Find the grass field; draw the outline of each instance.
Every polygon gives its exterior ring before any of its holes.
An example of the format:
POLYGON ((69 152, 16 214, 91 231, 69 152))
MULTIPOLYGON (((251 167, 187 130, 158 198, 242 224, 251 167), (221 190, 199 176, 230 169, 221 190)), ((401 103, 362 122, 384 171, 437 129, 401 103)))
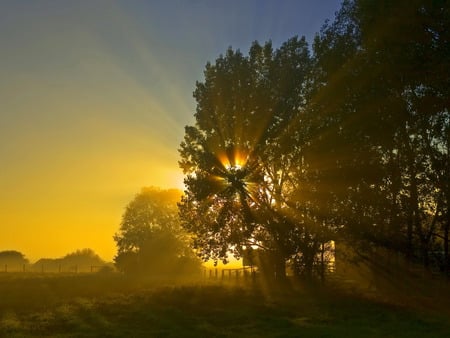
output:
POLYGON ((397 304, 387 300, 380 301, 355 292, 349 292, 331 287, 297 285, 293 288, 267 292, 262 288, 249 285, 234 286, 209 283, 194 283, 183 285, 153 285, 149 283, 131 282, 117 274, 49 275, 1 274, 0 279, 0 337, 450 337, 450 311, 442 311, 426 307, 397 304))

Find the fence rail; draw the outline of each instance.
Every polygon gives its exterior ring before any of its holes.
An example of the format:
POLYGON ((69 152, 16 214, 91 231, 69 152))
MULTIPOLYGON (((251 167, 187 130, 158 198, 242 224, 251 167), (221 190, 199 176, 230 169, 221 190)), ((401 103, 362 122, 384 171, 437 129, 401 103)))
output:
POLYGON ((56 265, 47 265, 43 264, 39 265, 15 264, 2 264, 0 267, 0 273, 93 273, 101 271, 103 269, 112 268, 108 265, 77 265, 79 264, 71 265, 64 265, 60 264, 56 265))
POLYGON ((252 267, 244 267, 240 268, 231 268, 227 269, 215 268, 203 268, 203 276, 205 279, 218 280, 229 280, 229 281, 233 280, 246 279, 255 278, 256 274, 256 269, 252 267))
MULTIPOLYGON (((266 274, 265 274, 256 267, 254 266, 245 266, 240 268, 209 268, 205 267, 203 270, 203 278, 207 280, 224 281, 255 280, 262 274, 266 277, 271 276, 266 274)), ((335 277, 336 273, 336 267, 333 260, 332 262, 327 262, 323 266, 319 265, 314 265, 313 270, 313 275, 324 280, 335 277)), ((287 277, 295 275, 292 271, 288 271, 287 277)), ((273 279, 276 279, 275 271, 272 271, 273 275, 273 279)))

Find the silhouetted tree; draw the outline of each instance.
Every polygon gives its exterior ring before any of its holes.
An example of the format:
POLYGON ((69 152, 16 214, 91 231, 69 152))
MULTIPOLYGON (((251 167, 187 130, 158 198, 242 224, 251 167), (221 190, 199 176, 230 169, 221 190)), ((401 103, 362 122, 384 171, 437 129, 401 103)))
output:
POLYGON ((114 237, 118 248, 118 252, 115 258, 115 262, 118 269, 127 273, 152 276, 175 274, 181 274, 195 271, 200 265, 189 244, 190 239, 180 226, 177 209, 177 203, 180 199, 181 192, 175 189, 167 190, 162 190, 155 188, 143 188, 127 206, 123 216, 119 231, 114 237))
POLYGON ((450 55, 449 42, 450 6, 448 1, 380 1, 357 0, 345 1, 335 20, 325 25, 314 44, 315 67, 314 98, 309 109, 317 122, 313 125, 318 136, 311 150, 319 159, 314 167, 323 181, 329 182, 322 190, 335 197, 334 209, 344 233, 354 240, 360 240, 402 252, 409 258, 420 257, 426 267, 429 263, 429 254, 439 243, 435 238, 440 237, 447 252, 445 256, 448 264, 448 169, 449 91, 450 80, 448 76, 450 55), (319 160, 327 157, 325 163, 319 160))
POLYGON ((22 269, 23 265, 27 265, 29 263, 28 259, 24 256, 24 254, 18 251, 12 250, 7 250, 3 251, 0 251, 0 268, 2 271, 6 264, 7 268, 8 269, 22 269))
POLYGON ((274 271, 277 277, 284 278, 286 263, 301 253, 304 257, 311 246, 302 246, 302 241, 315 240, 316 234, 305 222, 301 222, 293 211, 294 205, 291 196, 297 188, 297 174, 301 172, 302 148, 304 140, 299 119, 305 107, 311 63, 308 47, 304 38, 299 39, 295 37, 287 41, 276 51, 269 42, 262 46, 254 42, 247 57, 238 50, 228 49, 225 55, 218 58, 215 63, 206 65, 204 82, 198 82, 194 94, 197 101, 196 124, 185 128, 185 137, 180 148, 180 165, 186 176, 185 180, 186 190, 180 206, 182 225, 189 231, 195 234, 194 243, 203 259, 221 260, 226 262, 229 254, 240 257, 245 249, 257 248, 271 254, 275 266, 274 271))
POLYGON ((98 256, 93 250, 89 248, 84 248, 86 249, 77 250, 73 252, 66 255, 61 259, 62 263, 66 264, 84 266, 100 266, 105 264, 105 261, 98 256))
POLYGON ((284 275, 285 262, 291 262, 297 272, 310 275, 321 248, 338 235, 366 253, 378 246, 404 254, 409 260, 420 259, 427 268, 431 253, 444 251, 444 268, 449 269, 450 186, 449 181, 450 117, 449 113, 450 5, 448 1, 405 0, 393 1, 354 0, 344 2, 334 21, 325 24, 314 40, 312 58, 304 39, 292 38, 275 51, 270 42, 262 46, 254 42, 247 57, 231 48, 213 64, 206 65, 204 82, 197 82, 194 94, 197 104, 195 125, 186 127, 184 140, 180 148, 180 166, 185 174, 186 193, 179 207, 183 226, 195 234, 194 243, 203 259, 226 260, 229 252, 238 257, 246 250, 257 247, 272 254, 277 275, 284 275))
POLYGON ((63 257, 57 258, 42 258, 36 261, 33 265, 35 271, 50 272, 82 272, 92 271, 93 266, 97 267, 101 266, 105 266, 107 263, 96 254, 93 250, 89 248, 80 249, 68 254, 63 257))

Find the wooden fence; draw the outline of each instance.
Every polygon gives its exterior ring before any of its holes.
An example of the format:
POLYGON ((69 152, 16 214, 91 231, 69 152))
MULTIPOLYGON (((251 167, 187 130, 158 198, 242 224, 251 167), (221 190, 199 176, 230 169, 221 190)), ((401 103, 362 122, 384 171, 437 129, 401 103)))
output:
POLYGON ((212 280, 231 281, 248 280, 256 278, 256 269, 252 267, 244 267, 240 268, 229 269, 215 268, 203 268, 203 277, 206 279, 212 280))
POLYGON ((111 269, 110 265, 64 265, 60 264, 56 265, 50 265, 40 264, 36 265, 18 264, 4 264, 0 266, 0 273, 20 273, 18 272, 27 273, 93 273, 101 271, 103 269, 111 269))
MULTIPOLYGON (((261 274, 257 267, 251 266, 245 266, 241 268, 204 268, 202 273, 203 279, 207 280, 216 281, 254 281, 258 279, 261 274)), ((330 262, 326 262, 325 266, 318 264, 313 267, 313 275, 322 280, 333 279, 335 278, 336 272, 334 261, 330 262)), ((287 273, 287 277, 293 277, 293 272, 288 269, 287 273)), ((275 273, 271 278, 276 279, 275 273)), ((267 278, 267 274, 265 277, 267 278)))

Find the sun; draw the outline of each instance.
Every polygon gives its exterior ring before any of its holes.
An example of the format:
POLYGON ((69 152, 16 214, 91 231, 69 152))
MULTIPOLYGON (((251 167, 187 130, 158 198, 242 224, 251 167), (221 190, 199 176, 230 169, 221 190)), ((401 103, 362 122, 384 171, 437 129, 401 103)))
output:
POLYGON ((240 170, 244 168, 248 160, 248 156, 245 152, 237 150, 235 150, 231 152, 230 153, 226 152, 221 153, 217 155, 218 160, 220 161, 226 170, 240 170))
POLYGON ((241 170, 243 166, 239 163, 235 163, 234 165, 228 164, 225 165, 225 167, 228 171, 232 171, 241 170))

